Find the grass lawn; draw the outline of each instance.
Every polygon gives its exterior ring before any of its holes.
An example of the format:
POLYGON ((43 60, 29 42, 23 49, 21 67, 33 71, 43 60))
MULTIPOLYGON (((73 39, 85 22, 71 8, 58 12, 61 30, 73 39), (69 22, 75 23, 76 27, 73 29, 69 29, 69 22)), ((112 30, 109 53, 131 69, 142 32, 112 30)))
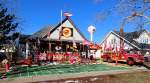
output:
MULTIPOLYGON (((117 67, 109 66, 105 64, 87 64, 89 65, 85 64, 87 65, 83 64, 78 64, 74 65, 56 65, 40 66, 24 67, 17 67, 15 71, 12 71, 6 74, 7 78, 13 78, 20 77, 24 77, 28 76, 26 77, 41 75, 45 75, 56 74, 60 74, 75 73, 85 72, 96 71, 102 71, 117 70, 125 70, 129 68, 125 67, 117 67)), ((0 76, 2 76, 1 74, 0 76)))

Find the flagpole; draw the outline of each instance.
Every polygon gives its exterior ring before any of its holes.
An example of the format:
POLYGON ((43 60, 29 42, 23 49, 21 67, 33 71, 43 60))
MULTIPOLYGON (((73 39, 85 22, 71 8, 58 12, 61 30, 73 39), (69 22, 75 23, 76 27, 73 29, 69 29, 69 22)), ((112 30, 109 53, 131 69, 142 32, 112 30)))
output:
POLYGON ((61 10, 61 29, 62 27, 62 8, 61 10))
MULTIPOLYGON (((61 22, 60 31, 60 37, 61 40, 62 31, 62 8, 61 11, 61 20, 60 18, 61 22)), ((60 39, 61 44, 61 53, 62 51, 62 42, 60 39)))
POLYGON ((61 15, 60 20, 60 26, 59 33, 59 37, 58 39, 60 42, 61 36, 62 31, 61 33, 62 30, 62 8, 60 12, 61 13, 60 17, 61 15))

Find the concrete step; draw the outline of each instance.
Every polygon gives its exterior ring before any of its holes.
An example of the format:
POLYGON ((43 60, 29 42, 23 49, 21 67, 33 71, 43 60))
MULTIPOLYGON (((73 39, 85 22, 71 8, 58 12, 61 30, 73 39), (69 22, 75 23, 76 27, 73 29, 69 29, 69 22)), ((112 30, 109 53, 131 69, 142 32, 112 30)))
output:
POLYGON ((150 62, 144 62, 143 65, 144 67, 150 70, 150 62))

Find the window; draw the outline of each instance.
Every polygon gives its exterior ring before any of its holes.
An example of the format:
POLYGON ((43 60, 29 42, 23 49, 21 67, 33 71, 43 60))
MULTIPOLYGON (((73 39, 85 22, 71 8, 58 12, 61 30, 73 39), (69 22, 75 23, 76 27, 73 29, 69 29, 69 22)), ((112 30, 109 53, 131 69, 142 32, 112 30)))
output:
POLYGON ((144 43, 148 44, 148 38, 145 38, 144 41, 144 43))
POLYGON ((143 38, 142 40, 141 38, 141 43, 145 43, 148 44, 149 42, 149 38, 143 38))
POLYGON ((147 45, 149 40, 147 37, 146 40, 147 45))
POLYGON ((114 38, 115 39, 111 39, 111 43, 114 44, 116 43, 116 39, 114 38))

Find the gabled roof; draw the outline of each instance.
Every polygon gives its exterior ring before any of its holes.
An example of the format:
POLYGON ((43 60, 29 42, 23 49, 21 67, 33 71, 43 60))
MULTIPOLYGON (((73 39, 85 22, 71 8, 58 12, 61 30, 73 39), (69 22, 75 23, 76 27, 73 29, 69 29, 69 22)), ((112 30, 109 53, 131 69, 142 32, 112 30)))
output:
MULTIPOLYGON (((140 30, 132 32, 124 32, 124 38, 126 38, 128 40, 132 40, 138 38, 139 38, 139 37, 142 33, 146 31, 147 30, 144 29, 140 30)), ((120 32, 118 31, 113 31, 117 34, 120 35, 120 32)))
POLYGON ((68 20, 74 27, 81 36, 86 40, 87 40, 81 32, 75 25, 71 19, 67 17, 62 21, 62 22, 58 23, 58 25, 54 26, 48 26, 43 28, 37 32, 33 34, 30 38, 45 38, 49 32, 52 33, 60 26, 61 26, 61 23, 63 24, 64 22, 68 20))
POLYGON ((122 39, 127 43, 132 46, 138 49, 140 49, 136 44, 132 43, 125 38, 120 36, 120 34, 116 31, 110 31, 105 38, 101 43, 103 43, 107 38, 110 34, 113 34, 117 37, 122 39))
MULTIPOLYGON (((148 32, 149 33, 148 31, 144 29, 141 30, 132 32, 124 32, 124 36, 122 37, 120 36, 120 32, 118 31, 113 31, 109 32, 109 33, 106 37, 102 42, 103 43, 110 34, 113 34, 118 37, 123 39, 124 41, 133 46, 139 49, 150 49, 150 45, 146 44, 147 45, 140 43, 138 43, 138 42, 133 39, 135 39, 139 38, 142 33, 144 32, 148 32)), ((149 34, 149 35, 150 35, 150 34, 149 34)))
MULTIPOLYGON (((140 37, 140 36, 143 32, 147 32, 147 30, 143 29, 141 30, 140 30, 132 32, 124 32, 124 38, 131 43, 139 47, 140 43, 139 43, 133 39, 136 39, 140 37)), ((114 32, 120 36, 120 32, 118 31, 114 31, 114 32)))
POLYGON ((33 39, 36 38, 42 38, 48 34, 50 30, 51 31, 54 27, 52 26, 47 26, 43 28, 29 37, 32 39, 33 37, 33 39))

